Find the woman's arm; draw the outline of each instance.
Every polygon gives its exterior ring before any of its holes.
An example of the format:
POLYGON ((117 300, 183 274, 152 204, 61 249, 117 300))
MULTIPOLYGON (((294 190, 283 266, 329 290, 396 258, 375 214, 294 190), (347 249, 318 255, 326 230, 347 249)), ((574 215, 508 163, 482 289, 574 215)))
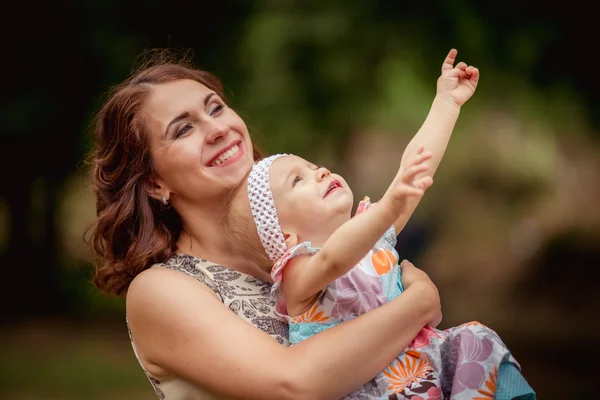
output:
POLYGON ((341 397, 369 381, 409 344, 423 326, 437 318, 440 308, 437 290, 426 274, 410 265, 403 265, 403 278, 407 288, 405 292, 389 303, 361 316, 320 333, 290 348, 282 346, 266 334, 238 317, 222 304, 206 286, 187 275, 166 269, 150 269, 134 279, 127 296, 127 313, 132 333, 143 364, 150 371, 165 371, 182 376, 204 388, 223 396, 248 399, 328 399, 341 397))

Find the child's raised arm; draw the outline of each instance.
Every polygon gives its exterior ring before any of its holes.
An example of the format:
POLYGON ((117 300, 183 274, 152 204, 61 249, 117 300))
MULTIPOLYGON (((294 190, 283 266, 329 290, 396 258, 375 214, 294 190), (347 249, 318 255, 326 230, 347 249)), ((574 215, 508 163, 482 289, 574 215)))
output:
POLYGON ((288 313, 293 316, 301 313, 307 309, 319 293, 330 283, 347 272, 361 260, 390 227, 399 214, 405 214, 409 199, 420 198, 433 181, 430 176, 415 177, 428 169, 427 161, 431 158, 431 152, 420 152, 407 167, 401 166, 396 177, 380 201, 366 212, 353 217, 336 230, 328 239, 318 253, 312 256, 301 256, 291 259, 283 271, 282 288, 284 292, 288 306, 288 313))
MULTIPOLYGON (((432 156, 429 162, 429 168, 421 174, 433 177, 446 150, 451 135, 463 104, 472 97, 477 87, 479 79, 479 69, 461 62, 454 66, 457 53, 457 49, 451 49, 441 67, 441 74, 437 82, 437 91, 430 110, 422 126, 407 146, 402 157, 401 166, 409 163, 411 158, 419 152, 419 146, 423 146, 432 152, 432 156)), ((419 203, 421 197, 413 197, 408 200, 408 206, 406 212, 398 216, 394 224, 397 233, 402 230, 419 203)))

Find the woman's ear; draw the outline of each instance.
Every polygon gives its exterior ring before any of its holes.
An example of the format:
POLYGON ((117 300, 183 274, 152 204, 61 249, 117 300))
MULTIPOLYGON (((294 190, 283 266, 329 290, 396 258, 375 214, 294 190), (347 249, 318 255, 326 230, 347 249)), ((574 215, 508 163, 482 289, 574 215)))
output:
POLYGON ((163 202, 163 196, 168 202, 170 195, 169 190, 158 180, 153 177, 148 177, 146 180, 146 190, 149 196, 159 201, 163 202))
POLYGON ((298 244, 298 237, 296 233, 292 232, 284 232, 284 236, 286 244, 288 249, 298 244))

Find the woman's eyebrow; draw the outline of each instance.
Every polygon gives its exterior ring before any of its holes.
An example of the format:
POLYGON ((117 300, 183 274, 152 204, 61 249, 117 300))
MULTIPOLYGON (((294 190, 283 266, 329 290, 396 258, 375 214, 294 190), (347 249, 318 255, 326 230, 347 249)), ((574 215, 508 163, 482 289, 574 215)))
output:
POLYGON ((170 121, 165 130, 165 138, 168 134, 169 130, 172 125, 190 116, 189 112, 185 111, 176 117, 171 121, 170 121))
MULTIPOLYGON (((165 137, 167 136, 170 126, 190 116, 189 111, 188 113, 187 111, 182 113, 173 119, 167 126, 165 130, 165 137)), ((212 97, 218 95, 214 92, 210 92, 203 100, 203 104, 206 106, 212 97)))
POLYGON ((208 94, 204 99, 204 105, 206 106, 210 100, 213 96, 216 96, 216 93, 214 92, 212 92, 208 94))

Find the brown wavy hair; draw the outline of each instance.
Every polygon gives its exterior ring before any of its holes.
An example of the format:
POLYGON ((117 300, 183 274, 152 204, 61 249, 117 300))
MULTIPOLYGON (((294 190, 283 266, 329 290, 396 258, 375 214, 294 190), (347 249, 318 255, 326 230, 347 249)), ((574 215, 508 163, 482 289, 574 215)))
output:
MULTIPOLYGON (((155 263, 164 262, 174 255, 182 226, 181 218, 172 207, 166 207, 148 195, 147 184, 154 175, 153 166, 148 145, 146 127, 140 113, 145 101, 157 85, 177 80, 188 79, 197 81, 214 91, 225 101, 223 86, 217 77, 208 72, 195 68, 190 61, 189 55, 178 58, 167 52, 158 51, 122 83, 114 87, 107 93, 108 97, 94 119, 95 147, 88 160, 92 189, 96 197, 97 218, 87 232, 85 239, 99 258, 93 282, 102 292, 121 296, 125 294, 133 278, 155 263)), ((253 144, 255 160, 262 157, 260 150, 253 144)))

